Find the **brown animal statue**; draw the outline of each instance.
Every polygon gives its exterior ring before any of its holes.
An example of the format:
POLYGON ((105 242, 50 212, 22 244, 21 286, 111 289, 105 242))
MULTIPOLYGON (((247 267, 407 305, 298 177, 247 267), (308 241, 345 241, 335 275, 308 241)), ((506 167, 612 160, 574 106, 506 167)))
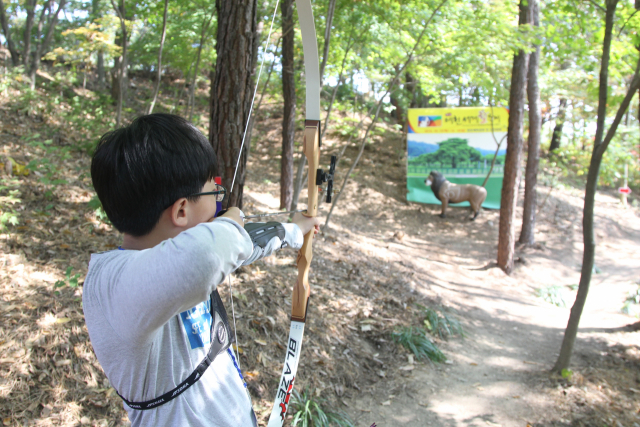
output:
POLYGON ((449 203, 458 203, 468 201, 471 206, 471 210, 473 215, 469 220, 475 220, 479 213, 482 203, 485 201, 487 194, 486 188, 480 186, 471 184, 457 185, 453 184, 446 180, 442 174, 433 170, 425 181, 425 186, 430 186, 435 196, 442 204, 441 218, 445 218, 446 209, 449 203))

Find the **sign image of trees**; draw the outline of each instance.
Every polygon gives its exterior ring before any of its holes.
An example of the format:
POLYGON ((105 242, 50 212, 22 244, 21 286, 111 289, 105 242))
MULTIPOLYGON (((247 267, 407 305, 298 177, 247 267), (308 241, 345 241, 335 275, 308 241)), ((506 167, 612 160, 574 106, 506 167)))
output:
MULTIPOLYGON (((469 141, 465 138, 453 137, 437 144, 438 148, 434 151, 425 153, 409 159, 409 166, 410 172, 417 173, 428 173, 432 170, 436 170, 447 176, 474 175, 485 175, 489 173, 491 162, 495 154, 489 150, 482 150, 475 147, 469 146, 469 141)), ((501 175, 505 156, 502 149, 498 154, 492 174, 501 175)))

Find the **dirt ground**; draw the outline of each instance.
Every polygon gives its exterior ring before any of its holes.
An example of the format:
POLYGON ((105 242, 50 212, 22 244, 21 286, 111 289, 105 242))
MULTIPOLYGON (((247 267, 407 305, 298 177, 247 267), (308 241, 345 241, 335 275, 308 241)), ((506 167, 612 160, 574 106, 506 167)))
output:
MULTIPOLYGON (((466 221, 467 209, 451 207, 447 220, 438 217, 439 207, 405 203, 405 150, 401 139, 384 126, 365 153, 335 210, 329 227, 315 242, 308 321, 296 388, 327 400, 328 405, 348 412, 356 426, 631 426, 640 426, 640 332, 630 325, 639 319, 620 313, 624 299, 640 279, 640 211, 636 208, 621 209, 615 197, 604 192, 597 196, 597 266, 572 359, 571 378, 551 378, 549 373, 558 353, 579 278, 581 261, 581 189, 540 186, 536 247, 518 249, 516 270, 510 277, 494 266, 497 246, 498 212, 484 210, 475 222, 466 221), (440 364, 415 360, 390 337, 401 326, 422 326, 425 307, 449 307, 463 324, 466 338, 433 339, 448 359, 440 364), (568 308, 555 307, 536 296, 536 289, 557 285, 563 287, 568 308)), ((91 252, 115 249, 120 237, 87 206, 92 194, 87 173, 88 155, 72 151, 68 159, 52 159, 67 182, 53 187, 42 184, 36 175, 20 176, 20 224, 0 237, 0 414, 4 426, 128 426, 122 405, 93 355, 84 324, 81 305, 82 282, 91 252), (69 266, 79 275, 79 287, 53 288, 69 266)), ((282 364, 292 286, 296 276, 293 252, 286 251, 238 271, 233 280, 241 368, 245 374, 257 414, 263 423, 269 414, 282 364)), ((244 211, 248 214, 277 210, 280 131, 277 113, 257 123, 248 171, 244 211)), ((2 151, 23 164, 43 154, 23 137, 36 129, 45 138, 57 130, 5 107, 0 110, 2 151)), ((343 140, 327 135, 322 163, 342 148, 343 140)), ((348 147, 337 169, 340 183, 356 153, 356 146, 348 147)), ((229 293, 225 284, 221 294, 226 302, 229 293)))

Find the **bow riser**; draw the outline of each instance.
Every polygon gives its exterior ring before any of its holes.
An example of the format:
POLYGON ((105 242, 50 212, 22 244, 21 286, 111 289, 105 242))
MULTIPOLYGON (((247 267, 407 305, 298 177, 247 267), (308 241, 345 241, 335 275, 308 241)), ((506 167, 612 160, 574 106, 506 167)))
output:
MULTIPOLYGON (((304 322, 306 319, 306 313, 310 291, 310 287, 308 279, 310 267, 313 256, 312 249, 312 245, 315 232, 312 230, 304 236, 304 243, 297 256, 298 279, 293 290, 292 305, 292 313, 291 317, 292 321, 304 322)), ((313 177, 319 166, 319 130, 320 122, 313 120, 307 120, 305 124, 305 130, 303 144, 303 151, 307 159, 309 167, 308 200, 308 206, 307 211, 302 214, 309 217, 317 217, 318 203, 318 187, 313 177)))

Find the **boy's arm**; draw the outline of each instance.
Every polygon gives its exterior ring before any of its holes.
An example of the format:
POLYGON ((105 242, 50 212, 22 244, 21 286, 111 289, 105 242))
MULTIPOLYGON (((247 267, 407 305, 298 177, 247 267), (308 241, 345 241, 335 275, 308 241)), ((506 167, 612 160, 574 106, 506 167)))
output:
POLYGON ((110 280, 107 288, 101 289, 102 293, 103 308, 112 326, 122 338, 145 341, 159 328, 177 314, 194 307, 199 303, 208 299, 210 294, 229 274, 240 266, 252 254, 252 245, 248 235, 240 225, 229 219, 220 218, 210 223, 204 223, 183 232, 174 238, 166 240, 157 246, 131 254, 123 265, 116 266, 115 280, 110 280))
POLYGON ((243 265, 248 265, 262 258, 269 256, 281 248, 290 247, 297 250, 302 247, 304 237, 299 226, 293 223, 284 223, 271 222, 267 223, 251 223, 245 225, 245 229, 249 234, 252 240, 253 246, 253 251, 250 257, 243 262, 243 265))

